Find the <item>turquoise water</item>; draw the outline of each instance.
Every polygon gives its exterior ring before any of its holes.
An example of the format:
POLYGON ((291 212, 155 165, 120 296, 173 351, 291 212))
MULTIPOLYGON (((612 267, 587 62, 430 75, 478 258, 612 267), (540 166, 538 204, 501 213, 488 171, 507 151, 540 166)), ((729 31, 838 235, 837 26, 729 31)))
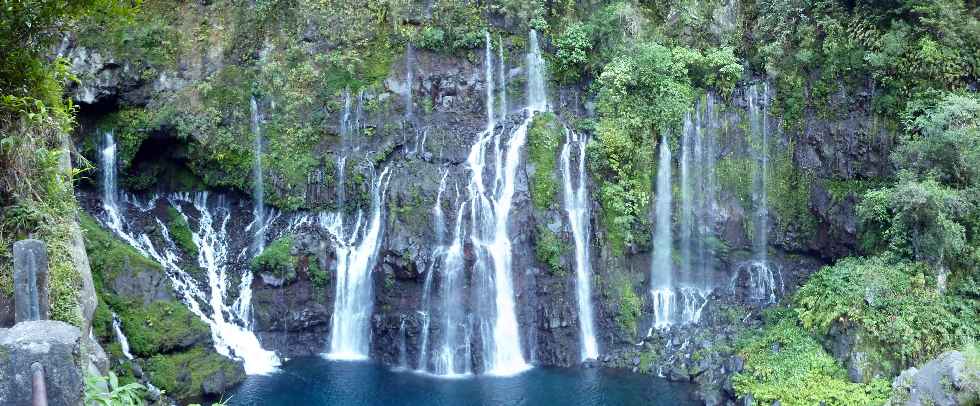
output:
POLYGON ((312 357, 291 360, 285 363, 279 372, 264 376, 249 376, 232 395, 229 405, 286 405, 290 406, 349 405, 566 405, 691 405, 698 404, 693 397, 694 386, 663 381, 650 376, 600 369, 580 369, 536 368, 514 377, 495 377, 479 376, 455 379, 438 378, 410 372, 399 372, 377 364, 365 362, 338 362, 312 357))

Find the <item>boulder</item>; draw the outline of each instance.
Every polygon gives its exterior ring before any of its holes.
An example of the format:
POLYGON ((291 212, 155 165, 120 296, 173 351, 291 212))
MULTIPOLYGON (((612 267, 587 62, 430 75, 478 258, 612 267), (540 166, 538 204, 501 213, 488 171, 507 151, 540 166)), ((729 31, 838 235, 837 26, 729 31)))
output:
POLYGON ((965 354, 957 351, 950 351, 942 354, 918 368, 912 367, 903 371, 893 382, 892 386, 893 390, 891 398, 886 405, 891 406, 903 405, 908 406, 951 406, 980 404, 980 366, 974 356, 971 362, 965 354))
POLYGON ((27 321, 16 324, 12 328, 0 330, 0 405, 30 405, 32 396, 31 364, 38 362, 44 367, 48 406, 73 406, 81 404, 83 397, 83 386, 81 344, 81 333, 78 328, 59 321, 27 321))

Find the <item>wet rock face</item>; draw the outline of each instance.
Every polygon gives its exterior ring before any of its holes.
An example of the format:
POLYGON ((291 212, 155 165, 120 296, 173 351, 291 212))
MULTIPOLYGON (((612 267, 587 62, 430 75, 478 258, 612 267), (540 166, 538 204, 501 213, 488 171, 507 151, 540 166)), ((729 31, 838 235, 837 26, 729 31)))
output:
POLYGON ((44 368, 48 404, 54 406, 72 406, 81 404, 83 392, 83 365, 81 355, 81 333, 78 328, 59 321, 29 321, 19 323, 9 329, 0 329, 0 404, 9 405, 31 405, 32 389, 32 374, 31 365, 36 362, 40 363, 44 368))

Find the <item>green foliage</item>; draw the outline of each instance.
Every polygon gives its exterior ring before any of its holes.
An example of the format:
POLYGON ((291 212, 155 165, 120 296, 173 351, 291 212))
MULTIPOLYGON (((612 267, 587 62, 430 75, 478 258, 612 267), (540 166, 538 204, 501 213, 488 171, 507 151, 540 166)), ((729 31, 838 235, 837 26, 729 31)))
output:
POLYGON ((966 216, 976 210, 974 203, 961 192, 942 185, 933 179, 918 181, 910 172, 901 172, 897 185, 867 192, 858 208, 858 215, 865 227, 864 234, 868 248, 885 248, 908 258, 928 261, 934 264, 941 264, 948 260, 953 261, 967 249, 966 222, 966 216))
POLYGON ((601 180, 599 190, 603 220, 611 244, 616 252, 642 241, 646 233, 639 232, 649 203, 652 178, 653 140, 675 128, 693 101, 693 93, 686 63, 688 53, 678 49, 672 50, 656 43, 643 43, 616 58, 605 67, 598 81, 599 91, 597 105, 600 117, 597 133, 598 144, 593 163, 601 180))
POLYGON ((295 259, 290 254, 290 250, 293 244, 293 240, 292 236, 285 236, 276 240, 270 244, 257 256, 253 258, 251 266, 254 272, 267 272, 288 281, 295 279, 296 275, 295 259))
POLYGON ((893 154, 892 159, 896 165, 915 171, 918 175, 933 175, 942 183, 958 188, 962 188, 980 184, 980 98, 974 94, 965 95, 947 94, 932 106, 921 106, 912 103, 905 114, 905 125, 909 134, 893 154))
POLYGON ((486 22, 481 15, 482 9, 481 4, 474 2, 463 2, 452 0, 435 0, 431 3, 431 19, 414 32, 410 31, 407 36, 408 40, 420 48, 446 53, 452 53, 460 50, 476 48, 482 45, 484 41, 484 32, 487 28, 486 22))
POLYGON ((567 250, 566 244, 553 232, 545 226, 538 226, 537 231, 537 237, 535 241, 535 253, 538 261, 548 266, 553 275, 564 276, 567 271, 562 265, 561 259, 563 255, 567 250))
POLYGON ((642 301, 635 293, 632 285, 629 281, 624 279, 617 285, 618 295, 618 311, 616 315, 616 321, 622 331, 632 337, 637 334, 637 324, 642 312, 642 301))
POLYGON ((143 256, 132 247, 116 238, 99 226, 91 216, 82 213, 80 223, 85 233, 85 244, 100 301, 92 324, 99 337, 112 339, 110 310, 116 312, 119 317, 133 354, 139 356, 149 356, 183 349, 208 338, 210 331, 208 326, 176 299, 166 300, 150 300, 139 295, 127 296, 116 291, 116 278, 138 279, 140 273, 162 274, 163 270, 159 264, 143 256))
POLYGON ((538 113, 534 118, 528 131, 528 159, 534 166, 535 170, 530 180, 531 186, 531 198, 535 208, 542 210, 557 207, 559 201, 557 197, 560 186, 558 182, 556 173, 559 148, 562 141, 562 127, 553 113, 538 113))
POLYGON ((593 46, 592 37, 593 26, 578 22, 574 22, 565 27, 561 34, 555 38, 554 43, 556 49, 551 71, 559 82, 566 83, 572 83, 585 76, 586 66, 589 60, 589 55, 592 51, 593 46))
POLYGON ((186 217, 173 207, 168 207, 168 221, 167 226, 174 243, 191 258, 196 259, 198 256, 199 248, 193 239, 193 234, 187 221, 186 217))
POLYGON ((761 332, 743 338, 737 345, 737 352, 745 361, 744 371, 733 375, 732 382, 736 392, 740 396, 752 395, 756 405, 768 405, 778 400, 782 404, 787 406, 824 404, 829 405, 881 405, 889 393, 888 381, 878 379, 868 384, 850 383, 843 368, 811 337, 798 327, 792 318, 785 318, 774 323, 761 332))
POLYGON ((899 262, 881 257, 865 258, 845 258, 833 266, 820 269, 799 291, 795 299, 800 320, 806 328, 819 333, 826 333, 835 322, 859 326, 879 344, 881 353, 896 357, 906 365, 928 359, 947 349, 957 347, 961 338, 956 333, 962 321, 950 311, 947 302, 952 299, 938 292, 935 280, 928 276, 929 268, 921 264, 899 262))
POLYGON ((770 166, 765 170, 769 171, 768 181, 766 185, 767 193, 772 209, 777 215, 778 227, 782 230, 792 230, 801 238, 808 238, 816 233, 816 219, 810 210, 811 186, 813 176, 805 170, 798 169, 793 161, 794 142, 790 142, 786 147, 774 148, 770 147, 770 166))
POLYGON ((132 383, 121 385, 116 375, 110 371, 107 377, 91 374, 85 376, 84 406, 144 406, 143 395, 147 388, 139 383, 132 383))
POLYGON ((201 347, 195 347, 188 351, 179 353, 153 356, 146 360, 144 369, 150 378, 151 383, 155 386, 164 389, 170 395, 179 399, 183 399, 194 396, 200 396, 202 385, 205 379, 216 374, 222 374, 228 379, 242 375, 240 367, 233 361, 213 351, 209 351, 201 347))

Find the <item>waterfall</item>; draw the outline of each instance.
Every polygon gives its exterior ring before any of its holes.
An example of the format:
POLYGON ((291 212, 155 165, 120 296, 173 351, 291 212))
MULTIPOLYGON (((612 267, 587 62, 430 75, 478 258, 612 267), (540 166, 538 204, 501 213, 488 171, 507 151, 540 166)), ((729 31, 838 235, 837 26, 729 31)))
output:
MULTIPOLYGON (((116 170, 116 145, 111 132, 106 132, 103 137, 104 144, 100 156, 100 171, 102 175, 102 205, 105 212, 103 224, 142 254, 161 264, 166 270, 174 289, 191 311, 209 325, 216 351, 225 356, 242 359, 247 374, 271 373, 280 363, 274 353, 263 349, 254 335, 246 328, 225 320, 225 314, 237 315, 226 303, 228 238, 226 228, 231 213, 221 198, 213 211, 208 202, 208 194, 202 191, 192 197, 187 194, 174 194, 167 197, 167 202, 176 209, 181 216, 188 218, 183 205, 192 205, 198 214, 197 229, 192 231, 192 237, 199 250, 197 261, 201 269, 206 271, 210 296, 201 291, 196 280, 180 267, 178 251, 164 222, 157 218, 156 222, 163 238, 163 246, 157 247, 147 234, 126 222, 125 213, 119 206, 116 170), (215 217, 219 218, 219 228, 214 228, 215 217), (205 305, 209 312, 203 311, 205 305)), ((125 199, 133 208, 151 215, 160 198, 156 196, 144 203, 135 198, 125 199)))
POLYGON ((676 309, 679 323, 695 323, 699 321, 701 313, 711 290, 711 275, 714 270, 714 253, 710 242, 714 237, 714 225, 718 190, 714 172, 715 160, 714 152, 717 135, 715 124, 718 120, 714 115, 714 97, 709 94, 695 106, 693 112, 685 113, 681 145, 680 172, 680 187, 681 195, 679 211, 680 251, 680 300, 676 309))
MULTIPOLYGON (((485 34, 484 72, 486 89, 487 128, 478 136, 469 153, 466 163, 472 175, 468 188, 469 198, 465 205, 470 211, 470 237, 474 253, 474 278, 482 295, 477 304, 477 315, 479 319, 479 332, 483 346, 483 371, 491 374, 506 375, 516 374, 529 368, 524 358, 516 313, 511 261, 512 251, 508 225, 516 184, 517 169, 521 162, 522 148, 526 141, 527 131, 534 112, 547 110, 544 63, 539 50, 536 32, 531 31, 527 58, 528 74, 528 101, 525 120, 509 134, 509 139, 505 140, 504 128, 497 132, 494 111, 493 55, 489 32, 485 34), (484 178, 488 158, 493 160, 493 172, 489 185, 484 178)), ((464 204, 460 204, 460 210, 464 210, 464 204)))
POLYGON ((118 316, 115 312, 112 312, 112 325, 117 341, 120 345, 122 353, 126 358, 131 360, 134 359, 133 355, 131 354, 128 340, 121 328, 121 322, 118 316))
MULTIPOLYGON (((253 95, 250 99, 251 123, 251 130, 254 140, 253 159, 253 221, 249 226, 254 234, 251 249, 252 257, 259 255, 265 247, 265 236, 268 225, 264 200, 264 182, 262 161, 263 147, 263 141, 261 129, 261 124, 265 120, 253 95)), ((243 271, 239 287, 239 296, 232 306, 236 314, 246 328, 250 328, 252 320, 251 307, 251 300, 252 296, 251 285, 253 275, 250 267, 246 267, 243 271)))
POLYGON ((254 255, 258 255, 264 247, 265 241, 265 217, 263 169, 262 165, 263 143, 261 131, 261 124, 264 119, 259 109, 258 104, 254 96, 250 97, 251 121, 251 131, 254 139, 253 160, 253 213, 254 219, 251 226, 253 229, 253 240, 252 251, 254 255))
POLYGON ((562 170, 565 208, 575 243, 576 293, 578 308, 581 339, 581 360, 597 359, 599 355, 597 341, 595 336, 591 289, 591 280, 592 276, 589 240, 590 236, 590 221, 589 202, 586 184, 587 176, 585 171, 586 147, 587 141, 574 132, 566 129, 566 142, 562 148, 560 158, 562 170), (574 146, 577 152, 577 182, 573 180, 571 165, 571 150, 574 146))
POLYGON ((412 120, 414 117, 413 94, 414 76, 415 52, 412 44, 407 44, 406 49, 405 71, 406 73, 406 90, 404 94, 405 116, 407 120, 412 120))
MULTIPOLYGON (((116 154, 117 148, 114 138, 114 133, 110 130, 103 133, 103 143, 100 155, 100 169, 102 181, 102 207, 106 216, 105 222, 107 227, 118 234, 122 235, 123 227, 122 214, 118 205, 117 174, 116 154)), ((127 239, 130 244, 134 245, 135 241, 127 239)))
POLYGON ((504 47, 502 38, 498 36, 498 73, 500 84, 500 118, 501 122, 507 121, 506 120, 508 112, 507 91, 507 83, 506 64, 504 58, 504 47))
POLYGON ((754 208, 753 221, 753 260, 737 265, 737 271, 733 277, 731 288, 734 293, 737 279, 743 274, 748 277, 748 298, 766 304, 774 304, 783 290, 783 278, 777 266, 768 261, 768 198, 767 194, 769 147, 769 138, 768 107, 770 99, 768 82, 750 86, 746 92, 746 96, 753 143, 751 153, 756 163, 753 176, 752 193, 752 201, 754 208))
POLYGON ((321 222, 333 237, 337 258, 336 293, 333 316, 331 322, 330 350, 327 356, 332 359, 351 360, 360 360, 368 358, 370 347, 370 320, 373 309, 373 293, 371 276, 383 233, 382 214, 389 177, 387 167, 376 178, 371 192, 372 198, 371 216, 365 228, 361 230, 360 214, 353 230, 349 235, 345 235, 342 211, 322 217, 321 222))
POLYGON ((657 175, 655 204, 656 216, 654 240, 654 251, 652 263, 651 286, 655 317, 654 326, 658 328, 663 328, 671 325, 671 316, 672 310, 675 306, 675 299, 672 287, 672 264, 671 260, 672 248, 671 221, 671 151, 665 134, 661 140, 657 175))
POLYGON ((400 321, 399 332, 399 369, 408 369, 407 355, 406 340, 407 336, 405 327, 406 317, 402 316, 400 321))
POLYGON ((758 137, 757 144, 753 150, 755 159, 757 164, 755 168, 752 191, 752 197, 755 208, 754 219, 753 251, 756 261, 766 262, 767 258, 768 236, 768 212, 767 189, 768 155, 768 139, 769 133, 767 104, 769 97, 768 83, 763 82, 761 86, 757 85, 750 87, 748 95, 749 111, 751 122, 751 126, 754 136, 758 137))

